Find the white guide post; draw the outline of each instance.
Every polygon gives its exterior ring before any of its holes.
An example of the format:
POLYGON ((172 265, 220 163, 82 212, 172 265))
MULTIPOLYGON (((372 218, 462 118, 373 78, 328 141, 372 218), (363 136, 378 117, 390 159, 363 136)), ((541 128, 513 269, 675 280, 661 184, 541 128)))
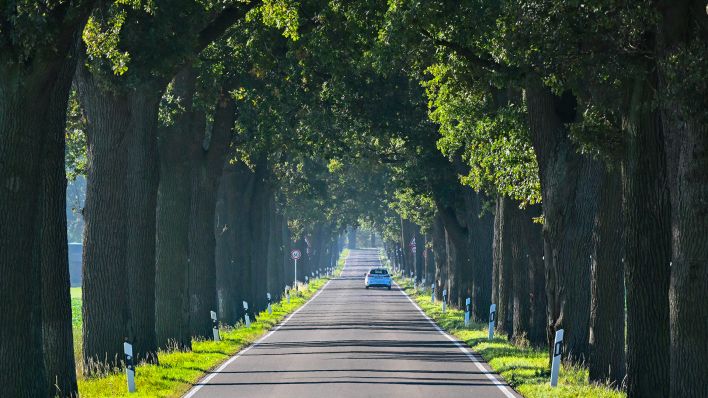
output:
POLYGON ((219 330, 217 315, 215 311, 210 311, 211 318, 212 322, 213 336, 214 341, 220 341, 219 330))
POLYGON ((442 308, 442 312, 445 313, 446 311, 446 301, 447 291, 445 288, 442 293, 443 297, 442 308))
POLYGON ((468 298, 466 298, 465 306, 464 323, 465 327, 468 327, 470 322, 470 308, 471 300, 468 296, 468 298))
POLYGON ((133 393, 136 391, 135 380, 135 370, 133 356, 133 349, 132 344, 125 340, 124 345, 124 350, 126 367, 127 387, 129 393, 133 393))
POLYGON ((267 297, 268 305, 267 309, 269 314, 272 314, 271 298, 271 294, 269 293, 267 293, 267 297))
POLYGON ((490 307, 489 320, 488 339, 491 340, 494 338, 495 319, 496 315, 496 304, 491 304, 490 307))
POLYGON ((552 363, 551 368, 551 375, 550 384, 552 387, 556 387, 558 382, 560 364, 561 364, 562 349, 564 333, 564 329, 560 329, 556 331, 555 338, 552 363))
POLYGON ((432 290, 431 297, 431 303, 434 303, 435 301, 435 284, 434 282, 431 286, 431 292, 432 290))
POLYGON ((245 301, 243 301, 243 306, 245 313, 244 317, 245 323, 246 328, 250 328, 251 322, 250 323, 250 318, 248 312, 248 303, 245 301))
POLYGON ((290 287, 288 286, 285 287, 285 291, 287 302, 287 304, 290 304, 290 287))

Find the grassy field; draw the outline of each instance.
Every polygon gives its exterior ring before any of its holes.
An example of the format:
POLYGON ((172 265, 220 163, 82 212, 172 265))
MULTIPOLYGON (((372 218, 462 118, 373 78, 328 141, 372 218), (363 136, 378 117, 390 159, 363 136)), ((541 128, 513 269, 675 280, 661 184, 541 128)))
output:
POLYGON ((587 369, 578 365, 564 364, 560 371, 558 387, 553 388, 549 386, 550 372, 547 353, 540 349, 512 344, 504 337, 495 337, 492 341, 488 340, 487 324, 471 324, 468 328, 464 328, 464 311, 450 307, 443 313, 439 302, 431 303, 431 290, 414 289, 409 278, 396 277, 398 283, 423 310, 430 317, 449 333, 465 343, 484 358, 494 370, 500 374, 513 388, 527 398, 569 398, 573 397, 610 398, 621 398, 626 397, 625 393, 605 385, 589 384, 587 369))
MULTIPOLYGON (((272 305, 272 315, 265 311, 258 314, 256 321, 252 322, 249 329, 240 324, 232 326, 223 326, 220 330, 222 340, 218 342, 210 341, 193 341, 193 350, 188 352, 162 352, 158 354, 160 365, 139 364, 136 368, 136 394, 127 394, 125 373, 115 369, 98 377, 84 378, 79 374, 79 391, 82 398, 107 397, 180 397, 210 370, 214 368, 242 349, 257 340, 291 313, 306 302, 327 282, 329 278, 311 280, 307 289, 301 289, 297 296, 291 296, 290 305, 284 300, 272 305)), ((81 308, 80 289, 72 288, 72 307, 74 311, 74 337, 77 360, 80 360, 81 308)), ((348 252, 345 248, 339 261, 335 275, 340 272, 348 252)))

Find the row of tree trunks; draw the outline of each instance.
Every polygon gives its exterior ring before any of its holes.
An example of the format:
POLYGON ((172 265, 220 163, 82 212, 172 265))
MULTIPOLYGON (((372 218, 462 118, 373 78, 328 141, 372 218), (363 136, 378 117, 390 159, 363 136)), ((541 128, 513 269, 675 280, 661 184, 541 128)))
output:
POLYGON ((204 112, 196 115, 194 133, 195 146, 191 154, 191 203, 189 233, 189 246, 190 270, 189 275, 190 329, 193 336, 209 337, 212 327, 209 312, 217 310, 216 292, 215 239, 215 210, 218 185, 229 149, 235 115, 235 103, 228 93, 222 92, 217 100, 211 134, 206 134, 204 112))

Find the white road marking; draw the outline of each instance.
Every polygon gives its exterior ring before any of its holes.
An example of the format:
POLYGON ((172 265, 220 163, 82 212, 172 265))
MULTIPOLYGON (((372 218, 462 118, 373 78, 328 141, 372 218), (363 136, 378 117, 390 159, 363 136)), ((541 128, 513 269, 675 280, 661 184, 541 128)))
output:
POLYGON ((448 339, 456 346, 474 363, 478 370, 486 376, 492 383, 496 385, 505 396, 509 398, 517 398, 517 397, 506 384, 502 382, 496 377, 494 373, 488 371, 484 367, 474 356, 467 347, 463 346, 459 341, 450 335, 437 325, 418 305, 415 301, 410 298, 397 283, 394 282, 399 289, 399 290, 414 306, 419 312, 437 331, 448 339))
POLYGON ((320 295, 327 287, 332 280, 329 280, 321 289, 299 308, 292 313, 282 322, 269 332, 251 345, 240 351, 221 365, 216 370, 211 372, 208 376, 198 382, 183 398, 192 398, 203 386, 207 385, 209 381, 222 371, 229 365, 238 358, 253 348, 264 342, 269 337, 282 327, 294 316, 320 295))

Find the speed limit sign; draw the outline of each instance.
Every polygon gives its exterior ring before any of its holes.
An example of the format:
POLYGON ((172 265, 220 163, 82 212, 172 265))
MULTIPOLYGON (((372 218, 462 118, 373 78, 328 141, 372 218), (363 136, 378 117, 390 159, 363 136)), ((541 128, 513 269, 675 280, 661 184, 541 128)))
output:
POLYGON ((291 251, 291 258, 294 260, 298 260, 300 257, 301 259, 301 251, 297 249, 295 249, 291 251))

